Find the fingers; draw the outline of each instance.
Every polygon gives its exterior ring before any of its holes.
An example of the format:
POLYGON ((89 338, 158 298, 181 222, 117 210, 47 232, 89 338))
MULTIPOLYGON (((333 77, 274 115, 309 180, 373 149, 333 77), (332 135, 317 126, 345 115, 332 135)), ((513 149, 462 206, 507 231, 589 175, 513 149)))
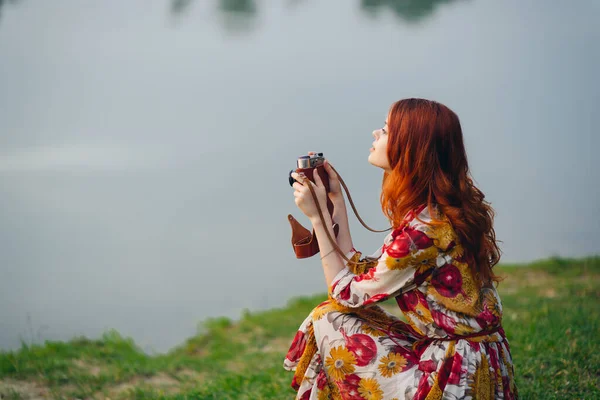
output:
POLYGON ((316 186, 319 187, 323 187, 323 184, 320 175, 315 171, 313 175, 313 178, 316 186))
POLYGON ((298 183, 303 184, 306 178, 303 173, 302 175, 301 175, 295 172, 292 172, 291 175, 291 177, 295 179, 298 183))
POLYGON ((296 181, 291 185, 294 189, 294 202, 308 217, 314 214, 315 210, 326 207, 327 194, 321 178, 318 173, 314 170, 312 182, 305 174, 293 171, 290 175, 296 181), (316 193, 311 193, 312 190, 316 193))
POLYGON ((329 170, 332 170, 332 166, 328 160, 325 160, 324 163, 325 168, 329 170))
MULTIPOLYGON (((295 173, 297 172, 292 172, 291 176, 299 183, 302 185, 310 181, 303 173, 301 174, 295 173)), ((319 174, 315 173, 313 175, 313 180, 315 176, 319 174)), ((295 186, 293 185, 292 185, 293 187, 295 186)), ((315 183, 316 185, 316 180, 315 183)))
POLYGON ((308 190, 307 186, 304 185, 308 179, 302 173, 302 175, 295 172, 294 172, 290 175, 297 181, 292 184, 292 186, 295 190, 294 195, 297 197, 308 190))
MULTIPOLYGON (((297 181, 291 186, 298 191, 305 191, 308 189, 306 184, 313 183, 303 174, 299 174, 295 172, 291 172, 291 177, 297 181)), ((325 187, 319 174, 315 171, 313 174, 314 186, 320 189, 324 189, 325 187)))
POLYGON ((324 166, 330 178, 337 178, 337 174, 335 172, 332 168, 331 164, 326 160, 325 159, 324 166))

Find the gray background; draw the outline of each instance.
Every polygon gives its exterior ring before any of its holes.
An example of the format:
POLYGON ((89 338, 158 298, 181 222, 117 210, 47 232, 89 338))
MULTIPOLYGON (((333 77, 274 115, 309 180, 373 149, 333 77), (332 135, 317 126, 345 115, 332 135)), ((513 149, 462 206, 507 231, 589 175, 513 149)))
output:
MULTIPOLYGON (((378 202, 382 172, 367 163, 372 130, 380 128, 392 101, 413 96, 438 100, 456 111, 462 122, 472 175, 497 212, 496 228, 506 262, 524 262, 551 256, 581 256, 600 252, 599 173, 594 161, 598 140, 600 10, 598 1, 423 1, 209 0, 52 1, 0 1, 0 349, 16 348, 23 341, 66 340, 79 333, 94 338, 110 327, 132 338, 147 351, 165 351, 196 332, 196 323, 210 316, 238 317, 244 308, 256 310, 284 305, 290 297, 326 291, 318 259, 296 260, 289 242, 288 212, 307 223, 295 205, 286 177, 297 156, 312 149, 324 152, 348 183, 363 218, 375 228, 387 226, 378 202)), ((367 232, 351 217, 355 245, 368 254, 378 247, 384 235, 367 232)))

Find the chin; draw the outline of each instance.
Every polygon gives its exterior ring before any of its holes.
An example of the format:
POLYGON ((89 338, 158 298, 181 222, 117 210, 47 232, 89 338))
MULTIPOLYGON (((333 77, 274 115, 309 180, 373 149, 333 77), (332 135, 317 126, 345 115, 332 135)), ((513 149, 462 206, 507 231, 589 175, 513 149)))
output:
POLYGON ((372 162, 370 159, 369 162, 372 166, 379 168, 383 168, 382 166, 378 165, 379 164, 372 162))
POLYGON ((370 154, 367 161, 372 165, 374 166, 378 166, 377 165, 373 163, 371 156, 371 154, 370 154))

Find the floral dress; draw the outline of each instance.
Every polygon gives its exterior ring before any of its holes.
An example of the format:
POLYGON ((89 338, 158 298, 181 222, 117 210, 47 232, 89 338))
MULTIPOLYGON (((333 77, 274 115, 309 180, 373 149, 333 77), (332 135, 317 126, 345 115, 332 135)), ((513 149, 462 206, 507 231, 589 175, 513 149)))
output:
MULTIPOLYGON (((333 280, 329 292, 329 299, 316 307, 299 327, 284 361, 284 368, 295 372, 291 386, 297 390, 297 399, 307 400, 338 399, 350 400, 413 399, 417 400, 446 399, 518 399, 509 345, 501 325, 502 307, 496 288, 490 285, 479 288, 463 255, 463 249, 448 219, 442 218, 443 224, 432 225, 429 207, 422 206, 407 215, 401 228, 396 229, 385 238, 384 243, 360 269, 349 263, 333 280), (375 304, 394 297, 408 324, 375 304)), ((361 260, 362 254, 353 249, 347 256, 354 261, 361 260)))

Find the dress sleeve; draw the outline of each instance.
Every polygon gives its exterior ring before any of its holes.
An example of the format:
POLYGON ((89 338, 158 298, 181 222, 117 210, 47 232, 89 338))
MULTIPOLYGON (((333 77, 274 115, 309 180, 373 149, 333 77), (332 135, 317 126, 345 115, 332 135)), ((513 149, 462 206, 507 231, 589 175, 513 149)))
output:
MULTIPOLYGON (((330 296, 343 306, 355 308, 372 305, 376 303, 398 295, 401 290, 414 283, 420 285, 435 266, 438 250, 433 241, 426 233, 427 228, 416 226, 414 227, 406 227, 394 231, 383 246, 373 255, 377 257, 363 273, 355 273, 356 269, 349 265, 339 272, 333 280, 330 290, 330 296)), ((360 253, 352 251, 346 255, 356 262, 360 253)))

